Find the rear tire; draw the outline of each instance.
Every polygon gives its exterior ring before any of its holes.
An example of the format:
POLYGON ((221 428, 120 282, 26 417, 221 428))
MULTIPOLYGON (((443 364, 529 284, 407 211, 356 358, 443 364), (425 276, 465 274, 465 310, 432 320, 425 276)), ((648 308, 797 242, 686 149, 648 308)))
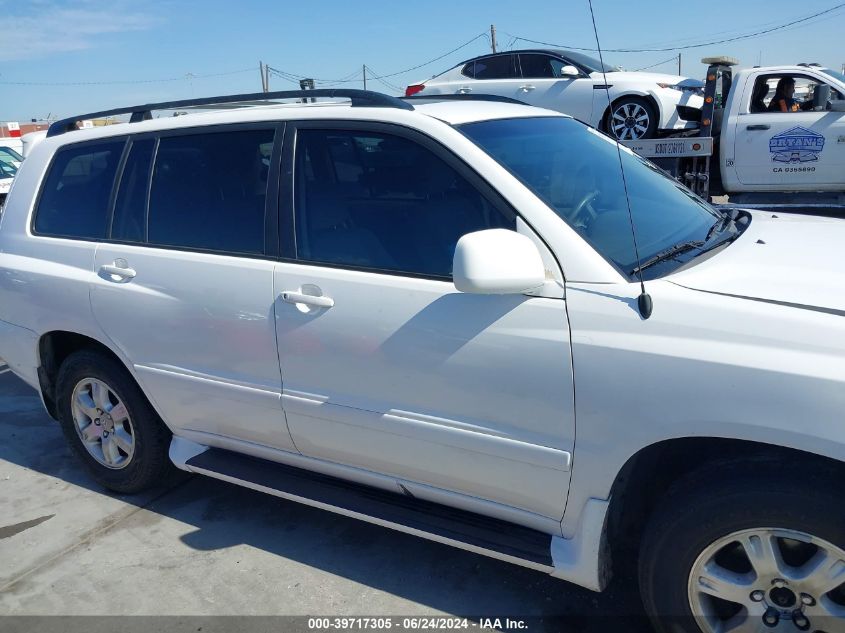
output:
POLYGON ((71 354, 61 365, 57 379, 56 398, 60 424, 69 443, 98 483, 118 493, 136 493, 158 484, 168 483, 178 471, 168 457, 171 434, 154 410, 126 368, 109 356, 93 350, 83 350, 71 354))
POLYGON ((639 580, 644 605, 657 630, 664 633, 711 633, 745 623, 749 630, 768 630, 779 625, 797 631, 845 631, 845 511, 835 478, 824 472, 772 463, 713 465, 685 478, 672 488, 648 522, 640 551, 639 580), (817 564, 830 568, 834 580, 820 581, 807 573, 817 564), (826 582, 835 586, 823 591, 826 582))

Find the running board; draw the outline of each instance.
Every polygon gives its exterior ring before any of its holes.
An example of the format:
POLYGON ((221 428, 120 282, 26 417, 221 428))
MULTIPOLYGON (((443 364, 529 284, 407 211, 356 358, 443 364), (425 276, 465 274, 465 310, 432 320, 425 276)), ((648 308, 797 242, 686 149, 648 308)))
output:
POLYGON ((552 535, 505 521, 445 506, 432 502, 363 485, 219 448, 209 448, 182 461, 185 469, 284 498, 453 546, 550 573, 556 572, 552 554, 552 535))

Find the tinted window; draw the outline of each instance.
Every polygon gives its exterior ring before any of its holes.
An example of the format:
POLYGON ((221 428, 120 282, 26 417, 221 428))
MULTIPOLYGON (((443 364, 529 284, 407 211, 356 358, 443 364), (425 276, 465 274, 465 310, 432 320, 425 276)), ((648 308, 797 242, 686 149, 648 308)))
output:
POLYGON ((106 238, 109 205, 115 174, 125 143, 123 139, 94 144, 87 143, 78 147, 70 146, 57 152, 51 166, 42 190, 35 217, 35 231, 40 234, 86 238, 106 238))
POLYGON ((148 215, 148 241, 154 244, 239 253, 262 253, 264 249, 264 212, 270 160, 274 130, 250 130, 167 137, 160 139, 154 167, 148 215))
MULTIPOLYGON (((571 119, 560 117, 544 117, 488 121, 463 125, 460 129, 519 178, 599 252, 629 275, 637 265, 616 144, 603 135, 571 119)), ((641 258, 642 262, 681 242, 704 239, 719 216, 713 209, 677 182, 667 177, 650 163, 625 150, 621 154, 641 258)), ((645 271, 650 275, 657 275, 662 268, 656 266, 645 271)), ((667 267, 679 264, 667 261, 667 267)))
POLYGON ((511 55, 500 55, 481 59, 474 61, 474 68, 472 76, 477 79, 493 79, 514 78, 518 76, 515 63, 515 56, 511 55))
POLYGON ((121 176, 112 223, 111 238, 119 240, 143 242, 145 239, 146 209, 149 175, 155 143, 154 138, 133 142, 121 176))
POLYGON ((297 135, 297 149, 295 201, 298 257, 304 260, 434 276, 450 277, 455 244, 466 233, 491 228, 515 228, 515 216, 506 217, 451 167, 427 149, 407 139, 385 134, 313 130, 300 130, 297 135))
POLYGON ((519 60, 523 78, 552 78, 560 75, 559 69, 562 65, 558 62, 558 71, 556 74, 552 63, 553 59, 547 55, 535 54, 519 54, 519 60))

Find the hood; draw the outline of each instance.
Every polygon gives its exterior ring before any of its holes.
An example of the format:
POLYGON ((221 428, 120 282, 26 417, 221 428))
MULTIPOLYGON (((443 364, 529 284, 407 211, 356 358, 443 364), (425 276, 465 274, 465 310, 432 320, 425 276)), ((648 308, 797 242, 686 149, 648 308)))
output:
MULTIPOLYGON (((626 81, 641 83, 660 83, 673 85, 677 84, 690 85, 696 87, 703 87, 703 81, 677 75, 658 73, 630 71, 606 72, 607 79, 609 83, 616 81, 626 81)), ((599 72, 595 72, 591 74, 591 78, 596 79, 602 79, 603 75, 599 72)))
POLYGON ((736 241, 701 263, 668 276, 666 280, 690 289, 770 302, 791 304, 797 307, 840 313, 845 317, 845 219, 767 212, 751 211, 752 219, 747 229, 736 241))

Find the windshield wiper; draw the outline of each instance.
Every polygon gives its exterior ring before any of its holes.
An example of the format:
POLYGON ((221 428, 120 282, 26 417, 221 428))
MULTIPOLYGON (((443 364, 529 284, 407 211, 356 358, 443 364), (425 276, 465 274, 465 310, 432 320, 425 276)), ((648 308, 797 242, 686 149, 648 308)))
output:
POLYGON ((702 247, 706 241, 696 240, 694 241, 689 241, 677 244, 655 255, 638 266, 633 269, 630 274, 634 275, 656 264, 667 260, 687 251, 702 247))

